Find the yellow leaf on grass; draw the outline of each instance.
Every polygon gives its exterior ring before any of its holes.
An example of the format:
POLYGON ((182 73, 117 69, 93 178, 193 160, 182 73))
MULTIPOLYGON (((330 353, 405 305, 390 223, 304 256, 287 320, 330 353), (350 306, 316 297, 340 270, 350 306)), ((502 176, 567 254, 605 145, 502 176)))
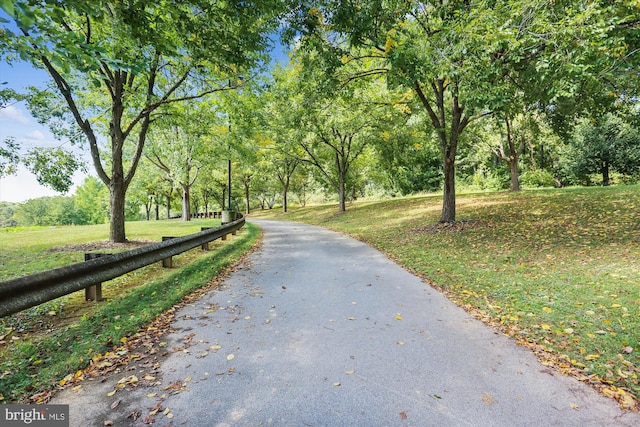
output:
POLYGON ((541 328, 545 330, 550 330, 551 326, 545 323, 544 323, 540 325, 541 328))
POLYGON ((589 354, 585 356, 586 361, 587 360, 594 360, 599 358, 601 356, 597 354, 589 354))
POLYGON ((548 313, 550 313, 554 310, 549 307, 543 307, 542 310, 548 313))

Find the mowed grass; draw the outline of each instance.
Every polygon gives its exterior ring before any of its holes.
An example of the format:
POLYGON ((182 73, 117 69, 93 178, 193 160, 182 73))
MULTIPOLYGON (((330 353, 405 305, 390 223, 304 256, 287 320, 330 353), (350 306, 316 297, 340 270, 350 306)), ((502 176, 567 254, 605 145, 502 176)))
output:
MULTIPOLYGON (((103 252, 107 253, 125 250, 128 248, 81 250, 83 249, 65 250, 59 250, 65 247, 72 245, 76 246, 84 244, 106 243, 109 239, 109 225, 104 223, 99 225, 78 226, 37 227, 24 229, 14 233, 11 228, 0 229, 0 281, 9 279, 83 261, 85 252, 103 252)), ((182 236, 201 231, 201 227, 212 227, 221 225, 219 219, 198 219, 187 222, 176 220, 126 222, 126 229, 127 237, 130 241, 159 242, 163 236, 182 236)))
POLYGON ((512 336, 538 354, 543 363, 594 385, 607 395, 615 398, 625 407, 638 409, 637 400, 640 394, 640 185, 603 188, 577 188, 501 193, 463 194, 457 198, 457 224, 449 227, 438 223, 442 201, 440 195, 355 203, 343 214, 338 214, 336 205, 293 209, 285 215, 275 211, 261 212, 257 215, 316 224, 349 234, 378 248, 431 283, 479 318, 512 336))
MULTIPOLYGON (((226 268, 232 265, 253 247, 260 235, 259 229, 252 224, 248 224, 225 242, 218 240, 209 244, 209 252, 196 248, 174 258, 174 268, 166 269, 156 263, 103 284, 103 303, 85 302, 82 290, 0 320, 0 403, 42 401, 45 391, 54 388, 65 377, 77 375, 103 353, 111 351, 122 342, 189 295, 206 285, 226 268)), ((48 257, 59 253, 49 251, 62 246, 86 244, 90 246, 103 243, 108 237, 108 228, 104 226, 86 226, 22 231, 18 233, 0 233, 3 253, 3 270, 15 276, 17 271, 35 272, 82 260, 84 251, 71 251, 53 262, 48 257), (13 257, 24 259, 30 265, 22 270, 13 257)), ((198 232, 203 227, 220 225, 217 220, 197 220, 189 222, 169 221, 142 223, 127 223, 127 234, 130 240, 144 240, 159 241, 162 236, 179 236, 198 232)), ((109 248, 98 252, 114 252, 109 248)))

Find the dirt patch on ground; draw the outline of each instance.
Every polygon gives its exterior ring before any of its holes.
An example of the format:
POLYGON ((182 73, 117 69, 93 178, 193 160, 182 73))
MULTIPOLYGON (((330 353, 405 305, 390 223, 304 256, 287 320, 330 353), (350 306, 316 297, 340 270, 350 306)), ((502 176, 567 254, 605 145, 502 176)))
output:
POLYGON ((91 242, 87 243, 61 246, 49 249, 49 252, 85 251, 124 249, 133 249, 155 243, 158 241, 144 240, 132 240, 122 243, 115 243, 108 241, 91 242))
POLYGON ((477 219, 471 219, 469 220, 461 220, 453 222, 440 222, 420 227, 411 228, 411 231, 418 234, 427 234, 450 233, 462 232, 462 231, 481 228, 491 228, 492 226, 489 222, 477 219))

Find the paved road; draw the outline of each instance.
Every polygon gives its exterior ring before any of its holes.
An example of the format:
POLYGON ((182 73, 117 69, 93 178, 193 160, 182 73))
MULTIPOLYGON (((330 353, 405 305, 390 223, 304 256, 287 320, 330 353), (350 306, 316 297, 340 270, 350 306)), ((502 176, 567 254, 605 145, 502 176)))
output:
POLYGON ((71 403, 72 426, 103 426, 108 419, 115 425, 140 425, 153 406, 162 405, 153 425, 224 426, 571 426, 640 425, 639 414, 621 412, 615 404, 574 379, 561 376, 540 365, 530 352, 474 319, 423 282, 366 245, 337 233, 301 224, 252 219, 265 230, 264 246, 250 257, 251 264, 236 271, 219 289, 179 311, 174 333, 166 338, 168 349, 174 349, 157 369, 163 384, 120 391, 113 397, 107 397, 119 380, 133 374, 144 376, 144 369, 120 373, 101 383, 85 383, 79 391, 66 390, 51 403, 71 403), (136 422, 126 416, 134 412, 142 414, 136 422), (116 398, 121 403, 111 409, 116 398))

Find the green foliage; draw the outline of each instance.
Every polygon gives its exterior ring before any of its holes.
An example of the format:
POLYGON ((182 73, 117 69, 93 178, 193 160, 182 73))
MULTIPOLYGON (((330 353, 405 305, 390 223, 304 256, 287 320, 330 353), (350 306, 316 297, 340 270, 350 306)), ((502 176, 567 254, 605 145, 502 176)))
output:
POLYGON ((589 183, 589 175, 599 173, 602 177, 602 185, 609 185, 610 172, 617 172, 628 175, 632 175, 640 172, 640 130, 610 114, 601 120, 582 120, 576 129, 572 142, 572 149, 569 154, 572 170, 576 177, 585 183, 589 183))
POLYGON ((0 178, 6 176, 15 174, 17 171, 17 166, 20 160, 19 153, 20 146, 12 136, 3 140, 0 144, 0 178))
POLYGON ((96 178, 91 176, 86 178, 82 184, 76 189, 75 198, 75 205, 77 210, 79 221, 77 224, 101 224, 107 222, 109 217, 109 194, 107 188, 96 178))
POLYGON ((17 204, 9 202, 0 202, 0 228, 13 227, 17 226, 18 223, 16 218, 14 216, 14 212, 17 204))
POLYGON ((42 185, 49 186, 54 190, 63 193, 68 192, 73 183, 72 178, 73 174, 79 170, 85 170, 84 164, 81 160, 77 159, 75 155, 59 148, 38 148, 30 151, 23 159, 25 165, 36 177, 38 182, 42 185))
POLYGON ((67 225, 74 224, 78 219, 74 206, 74 199, 71 197, 64 197, 58 196, 56 197, 43 197, 29 200, 15 206, 14 215, 16 225, 27 226, 44 226, 67 225))
POLYGON ((495 191, 504 190, 509 188, 509 179, 508 172, 503 169, 490 169, 482 166, 477 169, 477 171, 466 178, 464 184, 471 190, 495 191))
POLYGON ((521 182, 524 186, 528 188, 551 187, 557 186, 557 182, 555 177, 552 173, 545 169, 534 169, 536 170, 525 171, 521 176, 521 182))

